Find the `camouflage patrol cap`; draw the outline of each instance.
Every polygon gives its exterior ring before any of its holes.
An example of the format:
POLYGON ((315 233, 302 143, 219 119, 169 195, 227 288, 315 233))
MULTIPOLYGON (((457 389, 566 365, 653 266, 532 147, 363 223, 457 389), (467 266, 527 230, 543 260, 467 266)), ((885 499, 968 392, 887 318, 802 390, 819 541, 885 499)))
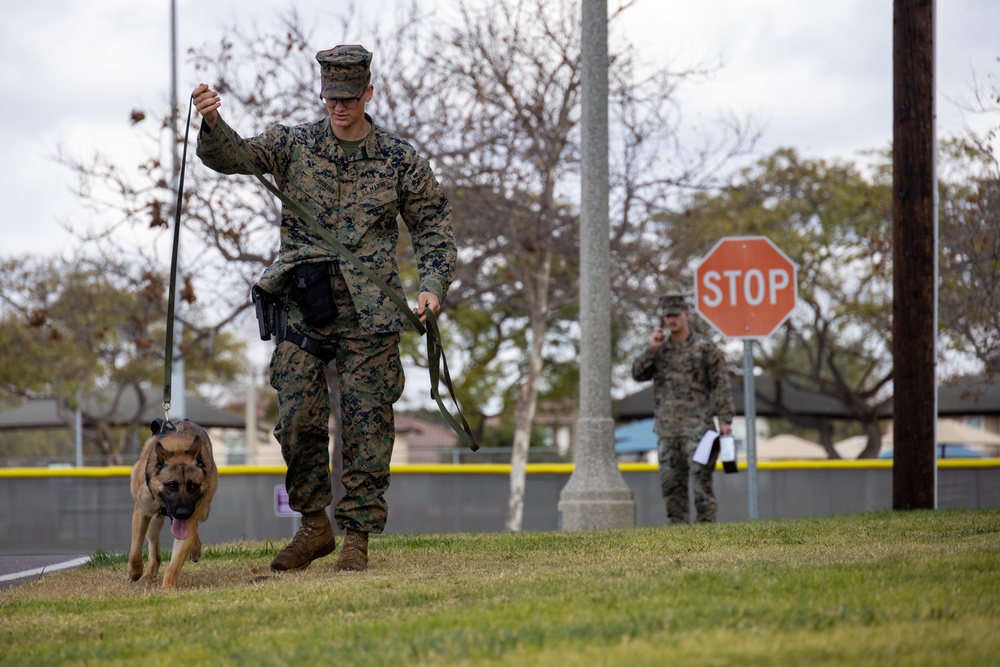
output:
POLYGON ((671 294, 661 297, 659 305, 663 315, 676 315, 689 310, 689 305, 685 294, 671 294))
POLYGON ((340 45, 331 49, 318 52, 315 57, 321 66, 322 98, 344 98, 361 96, 370 80, 370 65, 373 54, 360 45, 340 45))

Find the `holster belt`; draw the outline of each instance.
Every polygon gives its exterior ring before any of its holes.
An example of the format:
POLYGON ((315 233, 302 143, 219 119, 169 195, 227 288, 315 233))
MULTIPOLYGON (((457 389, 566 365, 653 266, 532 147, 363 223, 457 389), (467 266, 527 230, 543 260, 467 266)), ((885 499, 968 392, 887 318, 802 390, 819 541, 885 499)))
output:
POLYGON ((330 349, 325 347, 317 340, 287 329, 287 326, 284 331, 279 333, 277 337, 277 343, 284 341, 291 342, 305 351, 318 357, 326 363, 330 363, 335 357, 335 353, 330 349))

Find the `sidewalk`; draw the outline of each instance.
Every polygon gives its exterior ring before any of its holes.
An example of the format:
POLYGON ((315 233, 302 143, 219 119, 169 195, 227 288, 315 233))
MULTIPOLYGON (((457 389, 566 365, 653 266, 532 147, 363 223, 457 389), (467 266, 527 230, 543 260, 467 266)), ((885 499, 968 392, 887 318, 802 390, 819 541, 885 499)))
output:
POLYGON ((88 555, 64 555, 32 555, 0 556, 0 591, 41 577, 46 573, 79 566, 90 560, 88 555))

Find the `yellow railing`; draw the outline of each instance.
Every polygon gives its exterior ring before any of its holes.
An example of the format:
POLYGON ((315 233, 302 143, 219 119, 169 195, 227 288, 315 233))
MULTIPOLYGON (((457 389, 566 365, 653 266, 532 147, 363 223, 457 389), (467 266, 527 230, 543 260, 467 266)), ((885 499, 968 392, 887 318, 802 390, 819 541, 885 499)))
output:
MULTIPOLYGON (((80 467, 39 468, 22 467, 0 468, 0 478, 117 477, 128 477, 132 468, 127 466, 109 466, 105 467, 80 467)), ((838 460, 767 461, 758 463, 758 470, 824 470, 847 469, 891 469, 893 461, 888 459, 838 460)), ((510 475, 511 464, 401 464, 391 466, 391 474, 429 474, 464 475, 487 474, 510 475)), ((220 475, 285 475, 285 466, 223 465, 219 467, 220 475)), ((984 458, 980 459, 939 459, 938 468, 1000 468, 1000 458, 984 458)), ((527 474, 547 474, 566 475, 571 474, 574 468, 572 463, 540 463, 526 465, 527 474)), ((624 473, 656 472, 659 466, 649 463, 619 463, 619 470, 624 473)), ((747 467, 744 462, 739 462, 739 469, 745 471, 747 467)))

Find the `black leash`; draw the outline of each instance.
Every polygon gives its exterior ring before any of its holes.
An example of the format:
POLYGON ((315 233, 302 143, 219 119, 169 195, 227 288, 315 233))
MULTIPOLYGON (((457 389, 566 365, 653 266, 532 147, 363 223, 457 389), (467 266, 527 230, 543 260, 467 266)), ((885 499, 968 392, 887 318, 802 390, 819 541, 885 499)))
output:
POLYGON ((370 280, 404 313, 419 334, 426 335, 428 366, 431 383, 431 396, 436 402, 442 415, 464 444, 473 451, 479 450, 479 446, 459 406, 443 350, 439 328, 433 312, 427 307, 424 312, 427 319, 426 328, 404 299, 341 243, 336 237, 323 227, 309 212, 266 179, 242 150, 234 133, 220 117, 215 128, 221 130, 244 166, 252 175, 327 242, 336 251, 370 280), (440 394, 439 384, 442 379, 456 407, 457 418, 449 412, 440 394))
POLYGON ((179 174, 177 196, 174 211, 174 229, 170 273, 168 293, 163 399, 164 422, 169 423, 169 412, 171 404, 172 390, 172 372, 176 282, 179 246, 181 211, 183 195, 187 148, 193 105, 193 96, 189 100, 189 106, 179 174))

